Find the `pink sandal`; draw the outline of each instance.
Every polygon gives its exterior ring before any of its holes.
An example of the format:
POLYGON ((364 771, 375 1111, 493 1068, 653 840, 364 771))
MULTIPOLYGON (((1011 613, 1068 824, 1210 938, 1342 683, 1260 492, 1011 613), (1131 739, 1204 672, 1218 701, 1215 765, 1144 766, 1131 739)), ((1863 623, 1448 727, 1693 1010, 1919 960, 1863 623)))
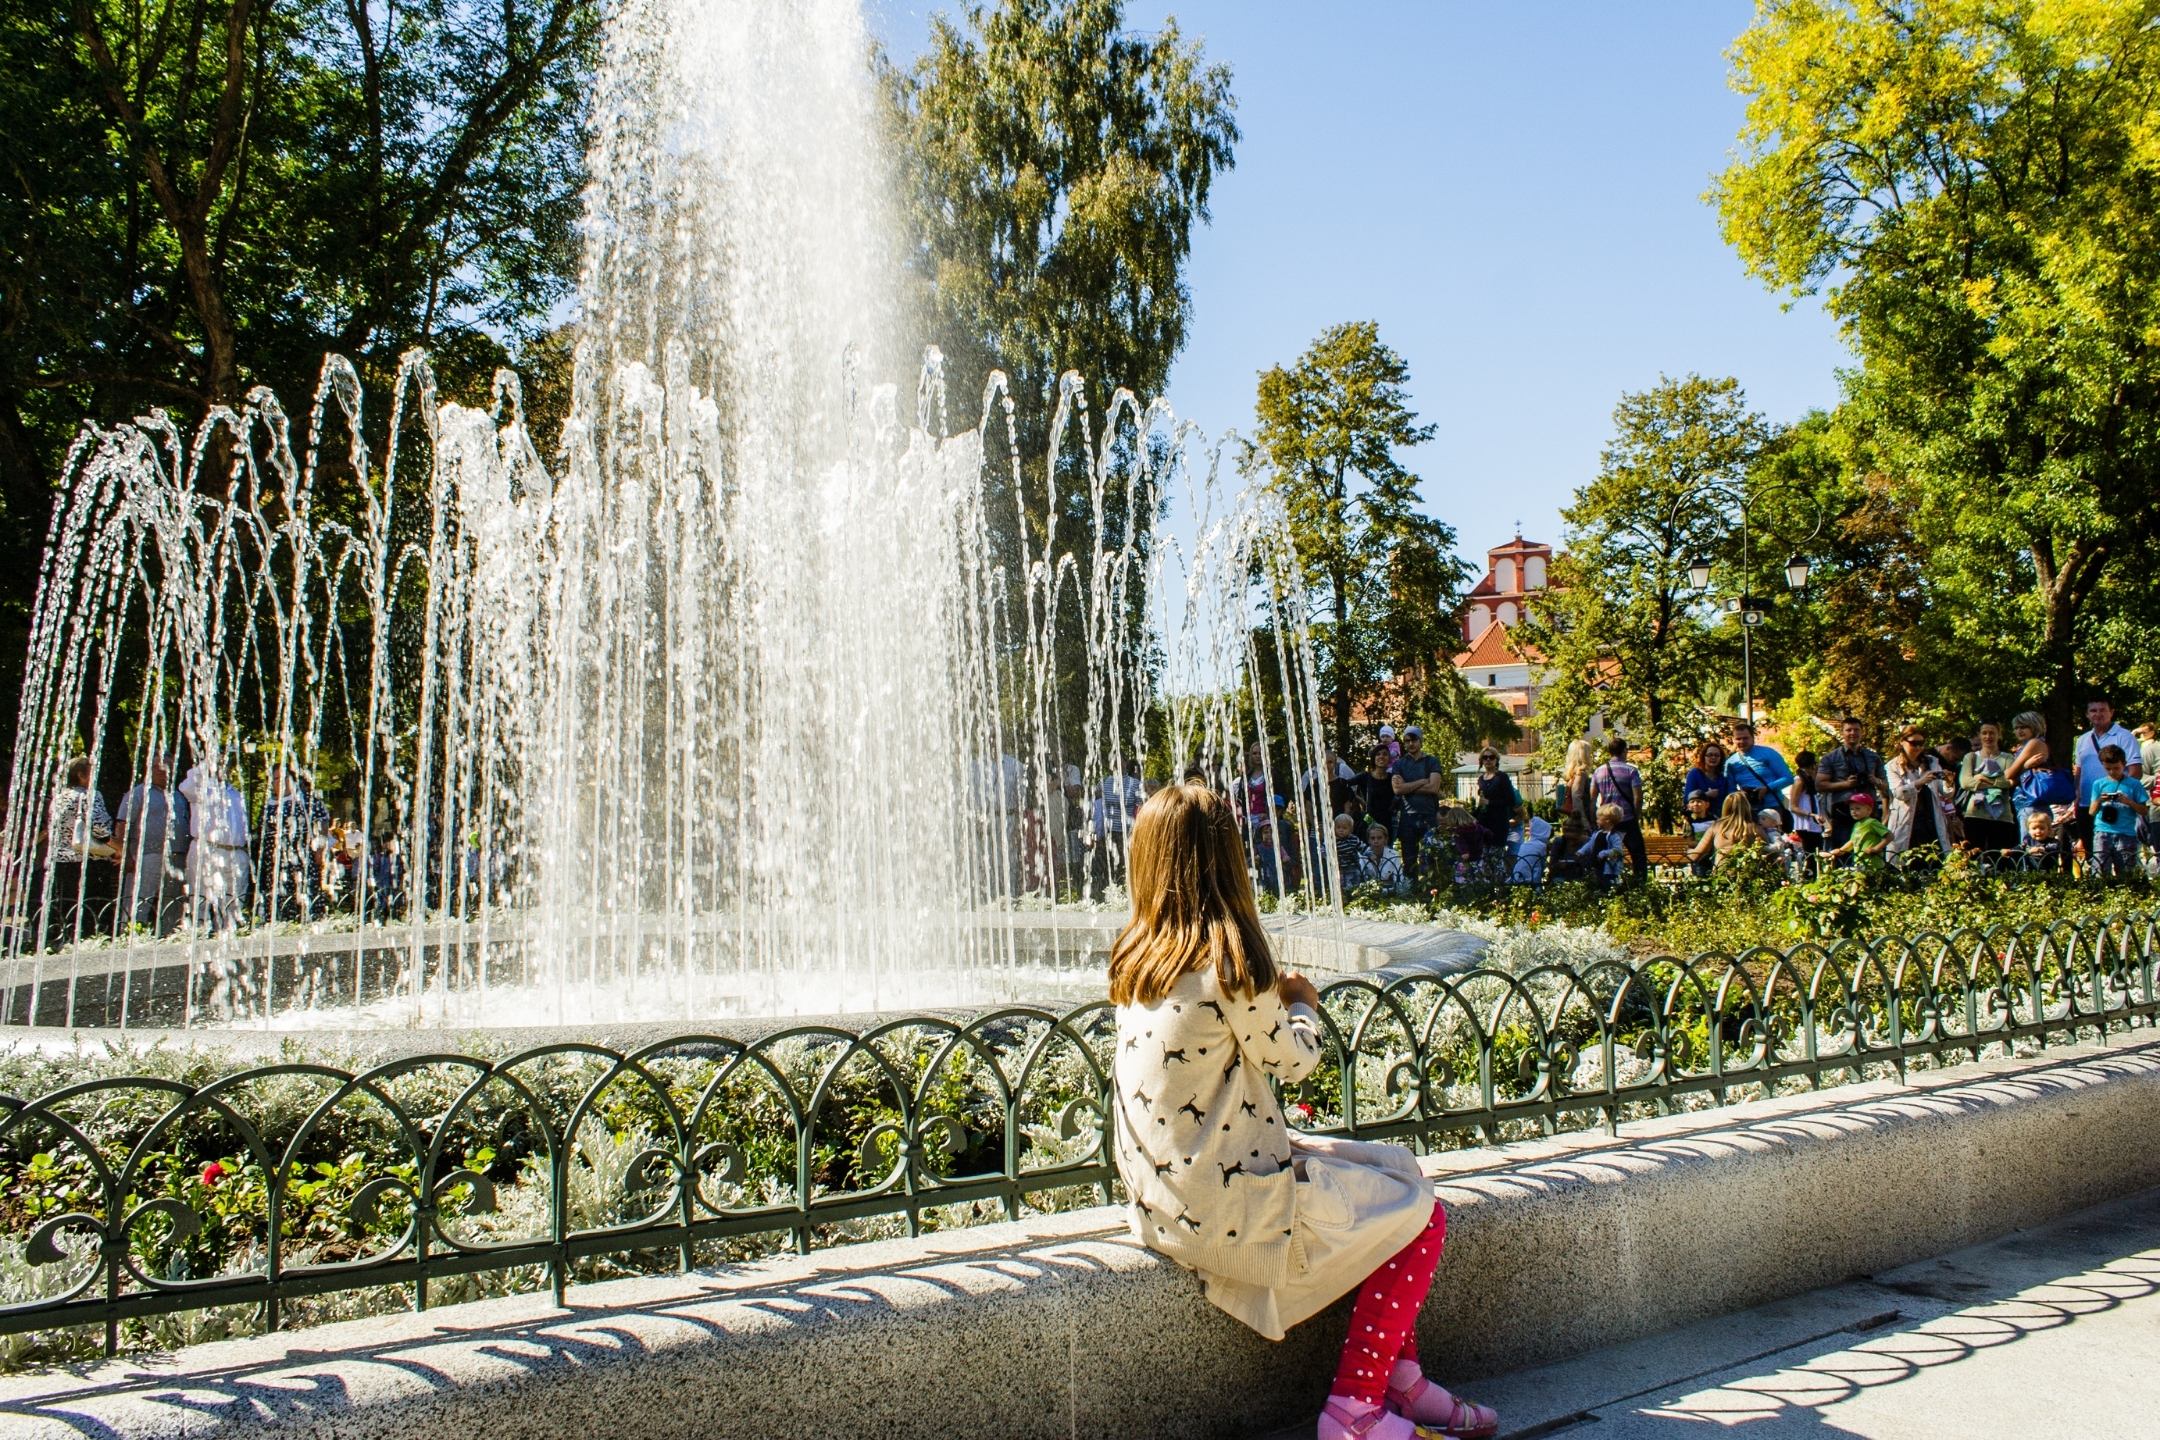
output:
POLYGON ((1354 1418, 1342 1410, 1332 1399, 1323 1405, 1322 1418, 1334 1421, 1344 1434, 1354 1437, 1367 1437, 1373 1429, 1389 1419, 1399 1419, 1410 1422, 1416 1440, 1451 1440, 1446 1432, 1423 1425, 1407 1416, 1397 1414, 1384 1403, 1354 1418))
POLYGON ((1446 1391, 1452 1410, 1445 1420, 1418 1421, 1413 1412, 1428 1390, 1437 1389, 1422 1375, 1408 1387, 1399 1389, 1390 1383, 1386 1393, 1386 1407, 1410 1419, 1424 1431, 1436 1431, 1454 1440, 1489 1440, 1499 1431, 1499 1417, 1494 1410, 1462 1399, 1446 1391))

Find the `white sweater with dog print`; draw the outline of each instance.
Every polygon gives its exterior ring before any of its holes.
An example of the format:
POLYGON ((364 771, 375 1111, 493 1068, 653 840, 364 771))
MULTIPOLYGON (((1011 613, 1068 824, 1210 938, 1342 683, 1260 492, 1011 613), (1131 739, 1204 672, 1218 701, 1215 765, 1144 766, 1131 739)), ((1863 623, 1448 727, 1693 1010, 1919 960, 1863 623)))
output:
POLYGON ((1408 1150, 1291 1131, 1268 1081, 1290 1084, 1310 1074, 1323 1056, 1318 1015, 1305 1005, 1285 1007, 1272 990, 1247 998, 1224 995, 1212 968, 1188 975, 1157 1005, 1118 1007, 1115 1069, 1116 1161, 1132 1202, 1129 1218, 1137 1239, 1200 1273, 1208 1300, 1271 1340, 1349 1291, 1424 1230, 1435 1204, 1433 1188, 1408 1150))
POLYGON ((1294 1083, 1316 1068, 1322 1053, 1316 1013, 1305 1005, 1286 1007, 1272 989, 1244 998, 1226 996, 1212 967, 1186 974, 1159 1003, 1118 1007, 1116 1061, 1117 1163, 1131 1201, 1135 1233, 1144 1243, 1195 1269, 1265 1285, 1279 1282, 1290 1272, 1296 1199, 1289 1130, 1268 1079, 1294 1083))

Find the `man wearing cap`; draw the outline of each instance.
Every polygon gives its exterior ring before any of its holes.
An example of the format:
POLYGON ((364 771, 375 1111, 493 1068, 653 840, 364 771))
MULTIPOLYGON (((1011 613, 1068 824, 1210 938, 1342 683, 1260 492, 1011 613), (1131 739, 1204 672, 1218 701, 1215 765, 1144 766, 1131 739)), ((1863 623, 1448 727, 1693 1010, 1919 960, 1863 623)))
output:
POLYGON ((1416 879, 1420 869, 1420 844, 1437 823, 1444 768, 1438 759, 1424 753, 1421 727, 1412 724, 1403 731, 1403 753, 1390 767, 1393 793, 1399 798, 1400 808, 1397 825, 1405 873, 1416 879))

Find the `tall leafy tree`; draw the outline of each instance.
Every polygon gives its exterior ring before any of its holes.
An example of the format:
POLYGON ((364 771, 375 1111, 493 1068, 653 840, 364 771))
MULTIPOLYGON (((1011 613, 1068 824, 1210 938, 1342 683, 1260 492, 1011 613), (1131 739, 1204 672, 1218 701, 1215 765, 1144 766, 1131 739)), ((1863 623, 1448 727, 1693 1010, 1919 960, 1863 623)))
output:
MULTIPOLYGON (((1160 394, 1187 335, 1192 302, 1183 277, 1195 229, 1206 222, 1212 182, 1232 165, 1237 133, 1229 74, 1169 22, 1146 36, 1126 30, 1122 0, 996 0, 971 6, 960 19, 934 18, 928 51, 907 70, 886 66, 925 337, 942 349, 955 397, 965 406, 993 368, 1009 377, 1023 478, 1017 496, 998 445, 984 475, 994 543, 1016 584, 1033 559, 1051 577, 1071 558, 1086 575, 1089 551, 1118 552, 1144 517, 1126 512, 1160 503, 1152 489, 1109 485, 1099 507, 1075 446, 1050 454, 1062 374, 1079 371, 1099 404, 1120 386, 1146 398, 1160 394)), ((1080 639, 1088 599, 1067 585, 1058 591, 1061 711, 1070 725, 1081 714, 1087 661, 1080 639)), ((1132 588, 1117 623, 1138 631, 1144 597, 1132 588)), ((1123 461, 1135 459, 1129 438, 1114 438, 1123 461)))
POLYGON ((1692 561, 1729 551, 1732 501, 1770 438, 1769 426, 1748 406, 1737 380, 1689 376, 1621 397, 1598 474, 1563 511, 1565 551, 1553 564, 1551 587, 1517 633, 1544 653, 1549 669, 1536 718, 1547 746, 1560 750, 1600 712, 1658 753, 1672 740, 1696 733, 1703 701, 1732 679, 1730 642, 1712 625, 1688 574, 1692 561))
POLYGON ((1761 696, 1768 701, 1793 700, 1795 710, 1827 722, 1848 711, 1884 728, 1910 722, 1966 729, 1981 718, 2002 719, 2024 707, 2023 690, 2032 678, 2032 657, 1996 604, 1960 604, 1946 578, 1932 574, 1930 550, 1918 535, 1904 488, 1884 468, 1870 418, 1858 403, 1848 403, 1832 413, 1814 412, 1779 435, 1751 476, 1752 505, 1763 529, 1787 534, 1813 563, 1808 589, 1795 603, 1773 605, 1755 638, 1761 696))
POLYGON ((428 346, 453 393, 482 387, 490 370, 548 329, 574 278, 587 84, 595 57, 600 6, 593 0, 22 0, 0 11, 0 130, 9 136, 9 163, 0 173, 0 560, 0 694, 14 695, 27 610, 61 456, 82 419, 121 420, 160 404, 192 417, 266 382, 302 413, 326 350, 343 352, 379 379, 409 345, 428 346))
POLYGON ((1418 481, 1397 452, 1432 438, 1434 427, 1419 422, 1408 401, 1407 363, 1380 339, 1375 322, 1359 321, 1330 326, 1290 368, 1272 367, 1259 376, 1256 441, 1248 462, 1284 505, 1299 575, 1313 604, 1312 631, 1321 688, 1339 753, 1349 753, 1352 719, 1360 704, 1391 688, 1408 714, 1457 722, 1469 709, 1465 688, 1453 667, 1440 662, 1457 637, 1467 569, 1454 555, 1455 531, 1419 509, 1418 481))
POLYGON ((914 259, 934 335, 956 373, 972 383, 990 368, 1004 369, 1027 410, 1021 423, 1044 438, 1060 374, 1076 368, 1097 385, 1158 394, 1187 335, 1191 301, 1183 276, 1195 229, 1206 221, 1213 178, 1231 167, 1237 134, 1228 67, 1207 63, 1201 46, 1184 40, 1173 19, 1149 36, 1125 30, 1122 0, 1000 0, 971 6, 960 21, 934 16, 930 46, 910 70, 886 70, 908 168, 904 180, 915 237, 914 259))
POLYGON ((2079 684, 2097 672, 2084 650, 2100 623, 2092 603, 2124 569, 2144 567, 2160 528, 2160 136, 2160 4, 2139 0, 1765 0, 1732 51, 1734 84, 1748 98, 1739 156, 1713 188, 1726 236, 1754 275, 1795 294, 1822 290, 1863 362, 1850 384, 1884 476, 1923 550, 1928 612, 1954 616, 1961 645, 2017 648, 2059 723, 2067 723, 2079 684))

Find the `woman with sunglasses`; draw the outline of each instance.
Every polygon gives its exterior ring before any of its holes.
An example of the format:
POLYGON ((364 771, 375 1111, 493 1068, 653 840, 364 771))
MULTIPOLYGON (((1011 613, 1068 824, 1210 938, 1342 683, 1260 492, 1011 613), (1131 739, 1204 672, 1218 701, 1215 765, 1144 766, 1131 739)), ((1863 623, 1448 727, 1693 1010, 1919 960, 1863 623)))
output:
POLYGON ((1945 854, 1951 847, 1944 819, 1944 775, 1938 758, 1928 746, 1924 733, 1909 727, 1901 736, 1899 745, 1886 764, 1886 779, 1891 798, 1887 822, 1892 834, 1889 852, 1896 856, 1930 846, 1945 854))

